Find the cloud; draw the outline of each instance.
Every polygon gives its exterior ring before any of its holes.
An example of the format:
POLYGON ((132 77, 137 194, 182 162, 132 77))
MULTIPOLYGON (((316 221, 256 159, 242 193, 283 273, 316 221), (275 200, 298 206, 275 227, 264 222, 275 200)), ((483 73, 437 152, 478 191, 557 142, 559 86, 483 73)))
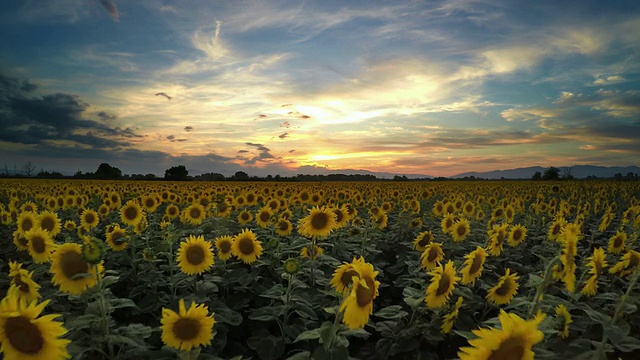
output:
POLYGON ((194 130, 193 126, 185 126, 183 130, 187 132, 190 132, 194 130))
POLYGON ((285 133, 283 133, 277 136, 281 139, 284 139, 289 135, 286 131, 285 133))
POLYGON ((115 3, 113 0, 100 0, 100 4, 105 8, 110 16, 114 21, 118 22, 120 17, 119 12, 115 3))

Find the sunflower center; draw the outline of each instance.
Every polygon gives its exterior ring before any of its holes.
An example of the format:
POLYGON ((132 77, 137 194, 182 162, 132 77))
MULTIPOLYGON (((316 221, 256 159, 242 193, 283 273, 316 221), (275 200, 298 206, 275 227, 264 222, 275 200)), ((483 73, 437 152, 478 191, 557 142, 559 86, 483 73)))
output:
POLYGON ((451 219, 447 219, 445 223, 445 227, 446 229, 450 228, 453 224, 453 220, 451 219))
POLYGON ((250 214, 247 212, 243 212, 241 215, 242 220, 246 220, 245 221, 249 220, 250 214))
POLYGON ((515 241, 519 241, 522 237, 522 231, 520 229, 516 229, 513 234, 513 240, 515 241))
POLYGON ((333 211, 336 215, 336 220, 338 223, 341 222, 344 217, 344 215, 342 211, 338 209, 337 209, 333 211))
POLYGON ((75 275, 88 272, 89 268, 88 264, 82 259, 81 255, 73 251, 69 251, 61 254, 61 268, 63 273, 68 279, 72 279, 75 275))
POLYGON ((182 341, 190 340, 196 338, 200 332, 200 324, 197 320, 188 318, 181 318, 175 322, 172 329, 175 336, 182 341))
POLYGON ((6 319, 4 330, 5 333, 11 346, 23 354, 37 355, 44 345, 44 340, 39 328, 36 325, 32 324, 30 320, 23 316, 19 316, 6 319))
POLYGON ((155 206, 155 200, 150 198, 145 201, 145 205, 147 208, 151 208, 155 206))
POLYGON ((54 228, 55 224, 55 223, 53 219, 49 217, 46 217, 42 219, 40 225, 42 229, 52 232, 54 228))
POLYGON ((617 248, 621 247, 623 243, 622 238, 621 236, 616 236, 614 239, 613 244, 615 248, 617 248))
POLYGON ((93 213, 87 213, 85 216, 85 221, 89 224, 93 224, 94 220, 95 222, 95 217, 93 213))
POLYGON ((186 258, 189 263, 193 265, 198 265, 202 263, 204 261, 205 257, 205 253, 201 246, 190 246, 187 250, 186 254, 186 258))
POLYGON ((280 230, 283 231, 289 230, 288 229, 288 223, 285 221, 280 221, 278 225, 280 230))
POLYGON ((441 296, 447 293, 451 284, 451 279, 449 275, 445 272, 443 272, 439 280, 438 287, 436 291, 436 296, 441 296))
POLYGON ((418 243, 419 245, 423 247, 427 246, 430 242, 430 238, 428 236, 424 235, 420 240, 418 243))
POLYGON ((466 233, 466 227, 462 225, 460 225, 459 227, 458 225, 457 232, 458 236, 464 236, 466 233))
POLYGON ((253 254, 255 248, 253 242, 250 238, 241 238, 240 240, 239 238, 238 248, 241 253, 245 255, 248 255, 253 254))
POLYGON ((503 281, 502 285, 498 288, 496 289, 495 294, 499 296, 504 296, 508 295, 511 288, 511 283, 508 278, 507 280, 503 281))
POLYGON ((438 249, 437 247, 431 247, 427 258, 428 261, 431 262, 435 261, 439 254, 438 249))
POLYGON ((366 287, 359 283, 356 293, 356 300, 359 307, 364 307, 372 302, 374 295, 374 288, 375 284, 373 279, 369 278, 365 278, 365 282, 367 283, 367 287, 366 287))
POLYGON ((132 206, 128 207, 127 207, 124 212, 125 217, 129 220, 134 220, 137 218, 138 214, 138 212, 136 208, 132 206))
POLYGON ((22 228, 25 232, 29 230, 33 227, 33 223, 31 219, 27 218, 25 218, 22 222, 21 226, 22 228))
POLYGON ((311 219, 311 226, 315 229, 319 230, 323 229, 328 226, 329 219, 328 215, 326 213, 322 212, 321 213, 315 214, 311 219))
POLYGON ((16 286, 24 293, 29 293, 30 288, 28 283, 22 281, 20 277, 21 276, 15 276, 14 281, 16 286))
POLYGON ((28 244, 28 240, 24 237, 20 236, 18 239, 18 242, 23 246, 27 246, 28 244))
POLYGON ((262 222, 266 222, 269 221, 270 217, 270 214, 267 212, 263 212, 261 213, 260 214, 260 219, 262 222))
POLYGON ((40 236, 33 236, 30 241, 31 241, 32 246, 33 250, 37 253, 44 253, 46 248, 45 245, 45 240, 40 236))
POLYGON ((512 336, 505 340, 500 344, 499 348, 492 352, 488 360, 501 360, 522 359, 524 355, 525 351, 523 340, 520 336, 512 336))
POLYGON ((473 259, 472 263, 469 269, 469 274, 472 275, 478 272, 482 266, 482 259, 480 255, 476 254, 473 259))
POLYGON ((639 265, 640 263, 640 257, 636 256, 633 254, 631 254, 629 262, 629 267, 635 267, 639 265))
POLYGON ((220 247, 219 247, 221 252, 226 254, 227 253, 231 250, 231 243, 227 241, 223 241, 220 245, 220 247))
POLYGON ((191 218, 197 219, 198 218, 201 216, 201 212, 200 209, 196 208, 192 208, 190 211, 190 214, 191 218))
POLYGON ((124 235, 123 233, 119 231, 116 231, 112 233, 112 241, 114 244, 119 245, 123 243, 125 241, 122 239, 124 235))
POLYGON ((355 270, 351 269, 352 270, 345 271, 342 275, 340 279, 341 282, 345 287, 350 285, 352 282, 352 277, 357 276, 358 276, 358 274, 355 270))

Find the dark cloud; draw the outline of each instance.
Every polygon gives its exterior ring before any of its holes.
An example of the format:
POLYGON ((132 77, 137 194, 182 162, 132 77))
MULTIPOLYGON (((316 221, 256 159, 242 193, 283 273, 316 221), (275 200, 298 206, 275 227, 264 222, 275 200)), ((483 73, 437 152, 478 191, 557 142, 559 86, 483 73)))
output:
POLYGON ((288 135, 288 133, 286 132, 281 134, 278 136, 280 139, 285 139, 288 135))
POLYGON ((270 153, 270 149, 263 145, 257 143, 247 142, 244 144, 254 147, 259 151, 258 155, 251 158, 246 158, 242 156, 237 156, 236 158, 243 161, 245 165, 253 165, 258 162, 263 163, 268 162, 276 158, 270 153))
POLYGON ((101 111, 97 113, 97 116, 104 121, 110 120, 114 120, 118 117, 116 115, 107 113, 105 111, 101 111))
POLYGON ((195 129, 191 126, 185 126, 183 130, 187 132, 190 132, 194 130, 195 129))
POLYGON ((188 140, 184 138, 176 138, 175 135, 169 135, 165 138, 168 140, 172 142, 184 142, 188 140))
POLYGON ((119 12, 115 3, 111 0, 100 0, 100 4, 106 9, 108 13, 114 21, 119 21, 119 12))
POLYGON ((168 140, 169 140, 173 141, 175 138, 175 136, 173 135, 169 135, 165 138, 168 140))
POLYGON ((169 100, 170 100, 173 98, 164 92, 158 92, 160 93, 156 93, 155 96, 162 96, 168 99, 169 100))
POLYGON ((239 150, 238 153, 247 153, 250 151, 246 150, 239 150))
POLYGON ((22 85, 20 88, 21 91, 26 92, 31 92, 37 89, 37 85, 34 84, 26 80, 25 79, 22 83, 22 85))
POLYGON ((297 150, 293 149, 288 151, 290 153, 296 152, 295 151, 297 150))

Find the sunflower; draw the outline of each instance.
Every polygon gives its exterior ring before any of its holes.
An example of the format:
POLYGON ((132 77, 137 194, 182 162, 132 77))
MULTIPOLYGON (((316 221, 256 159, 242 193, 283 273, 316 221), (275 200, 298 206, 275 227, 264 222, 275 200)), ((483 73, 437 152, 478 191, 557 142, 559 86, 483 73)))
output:
POLYGON ((283 267, 283 268, 286 274, 292 275, 296 273, 300 270, 300 262, 295 258, 289 258, 284 262, 283 267))
POLYGON ((425 231, 418 234, 413 241, 414 249, 418 251, 423 252, 430 243, 434 240, 434 236, 432 232, 430 231, 425 231))
POLYGON ((569 325, 573 322, 570 314, 567 309, 563 304, 559 304, 555 309, 556 315, 556 319, 559 320, 560 326, 559 337, 563 339, 568 337, 569 333, 569 325))
POLYGON ((456 216, 451 213, 447 213, 441 221, 441 228, 443 233, 448 234, 451 232, 453 226, 456 221, 456 216))
POLYGON ((623 252, 625 248, 625 243, 627 239, 627 235, 624 231, 620 231, 618 230, 615 235, 610 238, 609 241, 607 251, 614 254, 619 254, 623 252))
POLYGON ((178 206, 174 204, 171 204, 167 206, 165 210, 165 215, 169 218, 167 219, 172 220, 178 218, 180 215, 180 210, 178 206))
POLYGON ((243 209, 238 215, 237 219, 240 224, 244 225, 249 223, 253 220, 253 216, 249 210, 245 209, 243 209))
POLYGON ((191 303, 190 307, 187 311, 185 304, 184 299, 179 300, 179 312, 177 313, 170 309, 162 308, 162 314, 161 325, 162 333, 161 337, 164 344, 173 348, 180 350, 189 351, 195 347, 206 345, 210 345, 213 338, 213 328, 215 324, 214 314, 208 315, 208 310, 207 305, 191 303))
POLYGON ((117 224, 112 230, 106 234, 106 241, 108 245, 112 250, 117 252, 122 251, 126 249, 128 245, 128 237, 125 229, 121 229, 117 224))
POLYGON ((320 255, 324 253, 324 250, 320 247, 314 244, 312 249, 310 246, 306 246, 302 248, 300 252, 300 256, 303 258, 315 259, 320 255))
POLYGON ((20 301, 15 290, 10 292, 0 303, 0 352, 3 353, 5 359, 26 359, 35 360, 62 359, 71 358, 66 349, 71 340, 59 338, 67 333, 62 323, 54 320, 60 314, 52 314, 39 317, 49 300, 40 303, 20 301))
POLYGON ((221 260, 225 261, 231 258, 232 252, 233 238, 227 235, 225 236, 220 236, 215 239, 215 246, 217 250, 218 258, 221 260))
POLYGON ((502 252, 504 243, 506 236, 506 230, 509 225, 505 223, 500 225, 496 224, 492 225, 492 229, 489 232, 489 244, 488 248, 489 252, 492 256, 500 256, 502 252))
POLYGON ((25 237, 28 242, 28 250, 35 263, 43 263, 49 261, 52 253, 55 247, 53 240, 48 232, 38 227, 35 227, 26 232, 25 237))
MULTIPOLYGON (((50 270, 53 275, 52 282, 60 287, 61 291, 74 295, 79 295, 87 289, 95 286, 97 282, 96 266, 93 266, 82 259, 82 249, 81 245, 74 243, 66 243, 59 246, 52 256, 52 262, 50 270)), ((98 265, 98 271, 102 272, 104 266, 98 265)))
POLYGON ((358 275, 352 277, 352 281, 351 292, 343 301, 340 307, 340 311, 344 312, 343 323, 350 329, 355 329, 362 328, 366 325, 373 310, 373 300, 378 296, 380 283, 376 278, 378 271, 374 271, 373 265, 365 262, 362 256, 357 262, 353 263, 353 269, 358 275))
POLYGON ((293 229, 292 223, 287 219, 285 218, 280 218, 275 225, 276 229, 275 228, 276 233, 280 236, 287 236, 291 234, 293 229))
POLYGON ((207 271, 213 266, 214 260, 213 250, 210 242, 206 241, 202 235, 198 236, 190 235, 188 240, 181 242, 180 247, 177 252, 176 261, 182 272, 188 275, 198 275, 207 271))
POLYGON ((138 224, 141 220, 144 215, 142 209, 140 205, 137 201, 133 200, 128 200, 125 204, 120 210, 120 215, 121 221, 125 224, 130 226, 134 226, 138 224))
POLYGON ((272 210, 268 207, 262 207, 264 208, 260 209, 256 215, 256 222, 259 227, 264 228, 268 227, 271 223, 271 218, 273 214, 272 210))
POLYGON ((470 218, 474 216, 476 208, 474 203, 471 201, 467 201, 463 206, 463 211, 464 215, 470 218))
POLYGON ((481 276, 483 269, 484 264, 487 254, 485 250, 482 247, 478 246, 475 250, 465 256, 464 266, 461 271, 462 277, 461 283, 464 285, 471 284, 473 285, 477 279, 481 276))
POLYGON ((515 247, 521 244, 524 240, 526 236, 527 232, 527 228, 522 225, 519 224, 511 227, 507 241, 510 246, 515 247))
POLYGON ((35 213, 31 212, 23 212, 18 215, 17 221, 17 231, 24 236, 29 230, 37 225, 37 217, 35 213))
POLYGON ((66 220, 64 224, 64 228, 68 231, 73 231, 75 230, 77 226, 75 222, 76 221, 70 220, 66 220))
POLYGON ((605 258, 605 252, 603 248, 597 248, 593 250, 593 255, 587 259, 588 263, 590 278, 586 282, 581 291, 582 294, 589 296, 593 296, 596 294, 598 286, 598 281, 603 269, 608 265, 605 258))
POLYGON ((444 254, 441 243, 437 243, 431 242, 426 248, 421 255, 421 267, 427 270, 431 270, 435 268, 444 257, 444 254))
POLYGON ((453 238, 454 242, 459 242, 463 241, 470 232, 470 225, 468 220, 464 218, 461 218, 452 225, 450 232, 453 238))
POLYGON ((160 203, 161 202, 157 199, 156 195, 147 195, 142 198, 142 205, 147 213, 151 213, 155 211, 158 207, 160 203))
POLYGON ((330 282, 330 284, 337 292, 342 293, 345 297, 349 292, 349 288, 352 284, 354 276, 359 278, 359 273, 355 270, 354 263, 356 266, 359 261, 355 257, 351 263, 344 263, 337 268, 334 273, 330 282))
POLYGON ((305 237, 310 237, 316 239, 325 237, 336 227, 336 214, 329 208, 316 206, 309 210, 310 214, 301 219, 298 226, 298 232, 305 237))
POLYGON ((457 318, 459 313, 459 309, 461 308, 463 301, 463 296, 459 296, 452 310, 444 316, 442 322, 441 329, 443 334, 449 334, 451 331, 455 321, 457 318))
POLYGON ((609 269, 609 273, 614 274, 620 274, 620 276, 625 276, 640 268, 640 253, 633 250, 629 250, 622 258, 619 262, 609 269))
POLYGON ((386 228, 388 225, 388 215, 384 212, 381 211, 378 215, 373 218, 373 221, 375 225, 375 227, 381 230, 386 228))
POLYGON ((611 208, 607 212, 605 212, 601 219, 601 221, 598 227, 598 231, 602 233, 604 233, 607 229, 616 215, 611 212, 611 208))
POLYGON ((56 213, 51 211, 42 211, 38 216, 38 226, 44 230, 47 230, 52 238, 59 234, 61 230, 61 226, 60 221, 56 213))
POLYGON ((188 223, 192 225, 200 225, 206 216, 206 211, 204 207, 199 203, 193 203, 183 210, 181 219, 183 223, 188 223))
POLYGON ((507 268, 504 275, 500 278, 497 284, 493 287, 489 289, 486 296, 487 300, 491 302, 496 305, 502 305, 510 303, 513 297, 518 291, 519 285, 517 281, 519 278, 516 273, 511 274, 509 268, 507 268))
POLYGON ((257 258, 261 256, 263 249, 261 245, 261 242, 257 240, 256 236, 251 230, 245 229, 234 237, 234 240, 232 246, 232 253, 239 259, 248 264, 255 262, 257 258))
POLYGON ((20 211, 23 212, 34 212, 34 213, 38 211, 38 206, 34 203, 31 201, 27 201, 20 206, 20 211))
POLYGON ((570 235, 565 237, 563 244, 564 244, 560 259, 563 266, 563 275, 562 279, 568 292, 573 292, 575 288, 575 280, 576 282, 575 272, 576 266, 575 261, 575 257, 577 253, 577 242, 578 240, 576 236, 570 235))
POLYGON ((18 269, 16 270, 12 270, 9 272, 9 276, 11 279, 10 288, 9 292, 12 292, 11 288, 15 288, 16 293, 20 300, 25 300, 27 304, 40 298, 40 294, 39 291, 40 285, 32 280, 32 272, 22 269, 18 269))
POLYGON ((16 247, 21 251, 28 251, 29 247, 29 242, 20 231, 17 230, 13 232, 13 242, 16 247))
POLYGON ((98 213, 95 211, 91 209, 86 209, 82 212, 81 217, 81 226, 85 228, 87 230, 89 230, 98 225, 100 219, 98 213))
POLYGON ((468 340, 470 347, 462 347, 458 353, 460 360, 514 359, 531 360, 534 358, 534 352, 530 349, 544 338, 544 334, 538 329, 538 325, 544 319, 544 315, 539 315, 531 320, 525 320, 514 314, 507 313, 502 309, 498 317, 501 325, 501 329, 492 328, 471 330, 479 338, 468 340))
POLYGON ((347 214, 347 210, 344 204, 340 208, 336 207, 332 208, 332 211, 335 213, 336 225, 335 227, 336 229, 344 227, 349 219, 347 214))
POLYGON ((547 238, 550 240, 554 241, 558 241, 559 237, 567 223, 562 217, 559 217, 552 223, 547 233, 547 238))
POLYGON ((439 265, 429 273, 432 277, 431 283, 426 290, 426 296, 425 300, 427 307, 432 309, 439 308, 445 305, 453 291, 456 283, 461 279, 457 276, 453 265, 453 261, 449 261, 445 266, 439 265))

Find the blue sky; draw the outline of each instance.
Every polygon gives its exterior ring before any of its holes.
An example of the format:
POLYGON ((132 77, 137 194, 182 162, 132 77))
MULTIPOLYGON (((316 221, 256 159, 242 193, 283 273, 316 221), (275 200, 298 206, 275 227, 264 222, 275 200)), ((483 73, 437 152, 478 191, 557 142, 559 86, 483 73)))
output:
POLYGON ((4 0, 0 8, 0 114, 0 165, 12 168, 31 160, 38 168, 67 172, 93 171, 104 161, 129 173, 162 173, 171 166, 184 164, 191 173, 218 172, 228 175, 242 169, 252 175, 336 172, 342 169, 360 169, 398 174, 449 176, 464 172, 532 166, 609 165, 640 165, 640 4, 636 1, 237 1, 140 1, 96 0, 26 1, 4 0))

